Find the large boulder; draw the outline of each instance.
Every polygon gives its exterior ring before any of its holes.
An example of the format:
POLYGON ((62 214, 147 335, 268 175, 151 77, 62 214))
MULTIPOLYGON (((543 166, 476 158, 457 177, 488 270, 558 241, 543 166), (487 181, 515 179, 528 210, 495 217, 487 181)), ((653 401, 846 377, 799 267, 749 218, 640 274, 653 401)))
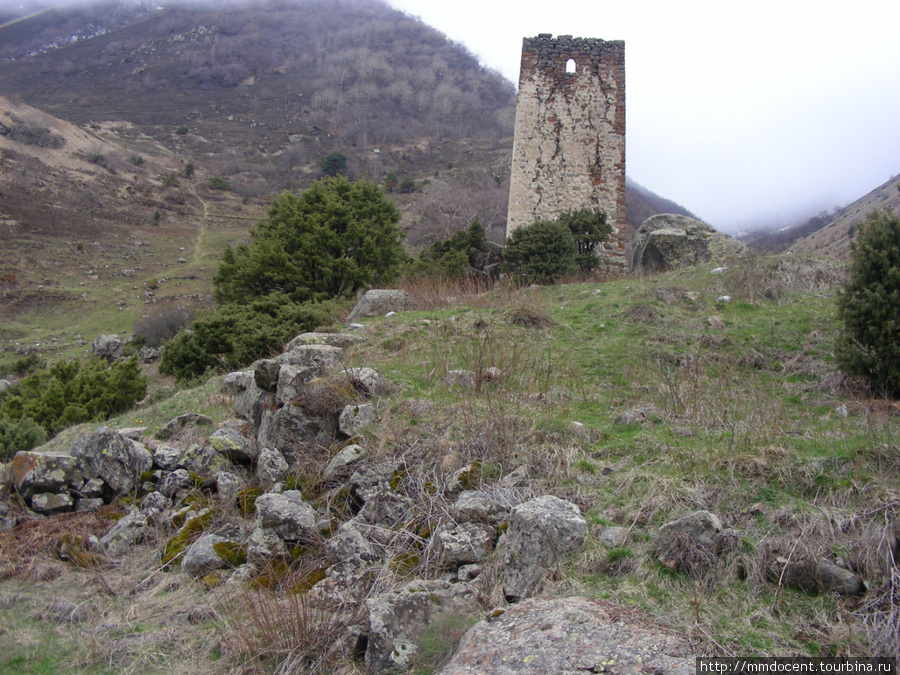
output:
POLYGON ((303 386, 312 380, 343 369, 343 348, 326 345, 301 345, 283 354, 278 358, 280 365, 276 387, 276 400, 279 405, 283 405, 296 398, 303 386))
POLYGON ((123 344, 117 335, 113 334, 111 335, 102 335, 93 341, 92 346, 92 351, 93 355, 103 358, 109 361, 113 361, 119 358, 122 352, 123 344))
POLYGON ((346 406, 341 412, 338 419, 338 427, 341 433, 351 437, 356 435, 365 427, 373 423, 376 419, 376 406, 370 402, 361 404, 346 406))
POLYGON ((304 541, 313 540, 316 536, 318 531, 316 525, 319 516, 314 509, 302 499, 302 495, 299 491, 291 490, 280 494, 276 493, 267 493, 257 498, 255 504, 260 526, 265 529, 272 531, 282 540, 295 541, 304 541))
POLYGON ((19 451, 14 457, 9 469, 13 487, 26 500, 37 493, 54 493, 70 488, 81 487, 82 480, 81 463, 77 458, 61 452, 19 451))
POLYGON ((570 555, 583 549, 587 532, 586 522, 575 504, 554 496, 543 496, 521 504, 512 509, 506 539, 504 594, 509 601, 514 602, 530 595, 548 570, 570 555))
POLYGON ((234 462, 250 462, 256 459, 258 452, 258 448, 252 439, 245 436, 236 429, 228 427, 219 429, 209 436, 209 444, 221 455, 234 462))
POLYGON ((343 371, 344 376, 351 382, 356 389, 368 395, 376 395, 384 392, 388 385, 386 380, 377 370, 367 367, 360 367, 358 368, 350 368, 343 371))
POLYGON ((233 567, 241 564, 246 555, 243 547, 231 540, 214 534, 206 533, 191 544, 181 561, 181 570, 190 576, 199 577, 209 572, 226 567, 233 567))
POLYGON ((38 493, 33 496, 31 500, 31 507, 35 512, 46 515, 50 515, 70 511, 74 508, 75 502, 72 496, 68 493, 57 494, 51 493, 38 493))
POLYGON ((379 556, 367 537, 367 527, 357 519, 353 519, 342 524, 337 533, 325 541, 324 547, 326 555, 330 563, 335 564, 342 562, 352 561, 360 565, 378 560, 379 556))
POLYGON ((259 447, 269 447, 278 449, 287 460, 289 465, 293 465, 310 453, 320 453, 329 447, 334 440, 337 428, 336 415, 331 414, 317 415, 309 413, 299 406, 289 404, 274 411, 264 414, 257 437, 259 447))
POLYGON ((361 318, 383 316, 390 312, 396 312, 411 309, 412 305, 411 299, 405 291, 399 290, 376 289, 367 291, 347 318, 347 323, 355 322, 361 318))
POLYGON ((706 510, 698 510, 668 522, 660 527, 660 538, 668 536, 675 532, 684 533, 704 545, 712 546, 716 535, 724 529, 720 519, 714 514, 706 510))
POLYGON ((260 449, 257 459, 256 476, 257 480, 262 487, 266 489, 270 489, 276 484, 282 482, 285 478, 288 472, 289 468, 288 464, 281 452, 274 448, 264 447, 260 449))
POLYGON ((366 602, 369 615, 369 630, 365 661, 369 674, 395 674, 406 673, 413 666, 423 637, 430 631, 446 632, 448 626, 462 622, 479 611, 478 594, 474 587, 466 583, 451 584, 445 581, 415 581, 393 591, 370 599, 366 602))
POLYGON ((228 468, 232 465, 226 457, 215 450, 211 444, 200 444, 196 443, 190 445, 187 449, 183 450, 180 455, 178 466, 203 477, 213 475, 217 472, 228 468))
POLYGON ((232 379, 228 386, 229 391, 234 391, 235 395, 233 406, 236 415, 258 427, 260 425, 266 411, 275 407, 275 393, 267 391, 256 384, 252 370, 248 373, 244 372, 237 373, 238 377, 232 379))
POLYGON ((509 509, 502 503, 505 497, 511 500, 516 498, 512 495, 505 495, 501 496, 497 493, 469 490, 461 493, 452 507, 450 512, 455 521, 461 523, 481 523, 488 524, 496 528, 509 519, 509 509))
POLYGON ((656 544, 656 551, 659 562, 670 569, 689 573, 696 576, 702 574, 715 564, 719 537, 723 531, 722 523, 716 515, 706 510, 698 510, 666 523, 660 529, 656 544))
POLYGON ((717 230, 709 224, 686 216, 673 214, 659 214, 645 220, 634 235, 632 267, 635 274, 662 272, 671 269, 705 263, 722 263, 744 254, 745 248, 741 242, 717 230))
POLYGON ((338 479, 342 474, 346 475, 349 467, 355 464, 367 456, 367 451, 359 445, 354 444, 345 447, 341 450, 330 460, 325 469, 322 476, 323 480, 327 482, 338 479))
POLYGON ((148 526, 147 516, 138 510, 133 510, 117 521, 101 538, 100 542, 110 555, 117 556, 125 554, 144 539, 148 526))
POLYGON ((490 525, 478 523, 461 523, 455 525, 442 527, 436 533, 432 540, 440 564, 446 569, 455 570, 462 565, 483 561, 492 552, 495 530, 490 525))
POLYGON ((810 559, 795 561, 778 558, 768 571, 770 579, 775 582, 803 590, 808 593, 833 592, 843 596, 852 596, 864 594, 867 589, 865 582, 860 579, 852 572, 846 569, 839 567, 827 559, 810 559))
POLYGON ((124 494, 141 485, 141 475, 152 468, 153 460, 152 455, 148 448, 139 442, 127 438, 107 427, 103 427, 92 434, 76 442, 72 449, 72 455, 80 460, 85 478, 101 478, 114 494, 124 494))
POLYGON ((527 600, 509 608, 505 613, 488 621, 480 622, 466 633, 450 663, 439 671, 439 675, 534 675, 614 672, 623 675, 665 674, 689 675, 695 672, 695 659, 690 645, 682 638, 642 625, 631 624, 607 613, 601 604, 578 597, 527 600))

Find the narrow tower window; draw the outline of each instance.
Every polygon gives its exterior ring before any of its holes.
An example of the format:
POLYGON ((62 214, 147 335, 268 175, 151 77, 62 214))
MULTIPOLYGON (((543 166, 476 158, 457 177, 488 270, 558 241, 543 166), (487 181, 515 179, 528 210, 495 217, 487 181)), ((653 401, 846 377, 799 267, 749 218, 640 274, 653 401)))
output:
POLYGON ((566 74, 576 74, 576 63, 574 59, 568 59, 566 66, 566 74))

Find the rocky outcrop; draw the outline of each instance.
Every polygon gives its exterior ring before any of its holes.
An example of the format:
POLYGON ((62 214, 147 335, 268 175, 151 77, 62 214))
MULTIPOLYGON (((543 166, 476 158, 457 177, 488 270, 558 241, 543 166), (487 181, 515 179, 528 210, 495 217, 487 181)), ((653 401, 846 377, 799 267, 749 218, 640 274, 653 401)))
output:
POLYGON ((362 318, 383 316, 391 312, 397 312, 412 309, 412 303, 407 293, 401 290, 376 289, 367 291, 347 318, 348 323, 357 321, 362 318))
POLYGON ((673 214, 659 214, 646 219, 634 234, 632 268, 634 274, 646 274, 662 272, 671 269, 705 263, 721 263, 744 254, 744 244, 703 222, 686 216, 673 214))
POLYGON ((308 541, 313 539, 317 533, 316 524, 318 517, 314 509, 304 501, 301 492, 292 490, 282 494, 272 493, 265 494, 256 499, 255 505, 259 523, 264 529, 272 530, 281 540, 296 541, 308 541))
POLYGON ((111 429, 104 427, 87 437, 76 442, 72 449, 72 455, 80 461, 84 478, 100 478, 114 494, 125 494, 141 484, 141 475, 151 469, 153 462, 152 454, 146 446, 123 436, 111 429))
POLYGON ((694 673, 695 665, 693 650, 684 639, 665 632, 627 622, 606 611, 603 605, 578 597, 568 598, 525 600, 488 621, 482 621, 466 633, 450 663, 438 672, 442 675, 534 675, 614 672, 624 675, 666 674, 687 675, 694 673))
MULTIPOLYGON (((446 673, 637 671, 640 661, 654 672, 681 672, 683 642, 607 614, 602 607, 582 599, 535 600, 549 571, 564 572, 586 543, 587 525, 576 503, 536 491, 543 485, 533 466, 510 466, 511 452, 498 472, 468 448, 409 429, 413 442, 395 453, 390 428, 379 424, 396 410, 395 402, 378 397, 392 389, 382 373, 367 367, 344 368, 343 350, 355 343, 338 334, 310 334, 296 338, 288 352, 226 377, 222 392, 232 397, 239 417, 217 425, 190 413, 167 424, 166 440, 151 439, 143 426, 120 431, 104 428, 78 441, 68 452, 20 451, 5 471, 14 499, 0 503, 0 528, 15 527, 17 518, 48 518, 67 511, 96 509, 114 500, 129 507, 123 517, 95 533, 90 552, 103 558, 123 556, 139 545, 153 546, 159 567, 198 578, 204 586, 248 584, 304 594, 317 609, 366 612, 367 623, 357 616, 352 629, 333 637, 333 649, 348 654, 350 640, 372 673, 399 673, 411 666, 426 669, 420 660, 426 642, 460 632, 483 614, 478 600, 502 594, 513 606, 496 608, 492 620, 472 629, 446 673)), ((629 548, 616 554, 656 556, 661 563, 694 579, 719 578, 735 559, 722 552, 740 550, 740 535, 725 529, 716 514, 701 510, 670 521, 652 541, 646 525, 611 511, 608 518, 624 526, 592 527, 597 546, 629 548)), ((814 563, 776 559, 769 580, 812 592, 863 593, 866 585, 853 573, 829 561, 810 558, 814 563)), ((618 423, 651 422, 656 412, 637 408, 618 423)), ((580 500, 584 494, 576 484, 567 493, 580 500)), ((604 468, 598 477, 615 479, 614 469, 604 468)), ((614 574, 609 562, 601 562, 604 573, 614 574)))
POLYGON ((122 352, 123 344, 118 335, 113 334, 111 335, 100 335, 92 344, 92 354, 109 361, 113 361, 119 358, 122 352))
POLYGON ((583 548, 587 532, 586 522, 576 505, 554 496, 544 496, 524 503, 512 509, 506 537, 505 572, 503 591, 508 601, 515 602, 532 594, 538 583, 550 568, 559 565, 562 560, 583 548))
POLYGON ((367 648, 365 654, 365 662, 369 672, 375 674, 405 674, 414 664, 422 637, 430 630, 442 631, 442 625, 455 619, 465 619, 479 612, 478 594, 474 587, 464 583, 454 584, 442 581, 414 581, 386 594, 380 595, 367 601, 369 621, 367 648))

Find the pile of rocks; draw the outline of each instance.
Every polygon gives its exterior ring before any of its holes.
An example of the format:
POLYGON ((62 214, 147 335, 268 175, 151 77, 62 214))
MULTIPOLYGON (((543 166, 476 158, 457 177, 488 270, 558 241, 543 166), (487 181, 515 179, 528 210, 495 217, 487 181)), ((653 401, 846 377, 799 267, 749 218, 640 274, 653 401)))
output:
MULTIPOLYGON (((84 544, 94 555, 123 556, 135 545, 163 538, 159 561, 210 584, 246 582, 272 570, 272 561, 292 561, 308 554, 317 569, 304 579, 315 601, 334 607, 366 601, 367 619, 352 638, 341 636, 349 651, 362 641, 371 672, 403 672, 416 652, 417 641, 430 624, 452 615, 475 615, 483 609, 476 583, 486 559, 495 553, 507 599, 515 602, 532 594, 548 570, 582 549, 588 527, 577 506, 555 496, 534 496, 521 488, 522 471, 514 472, 488 490, 466 490, 478 462, 449 471, 439 499, 445 508, 429 510, 403 483, 404 471, 396 460, 373 458, 363 439, 365 427, 377 422, 379 397, 389 390, 389 383, 373 368, 344 366, 345 350, 364 339, 354 334, 304 334, 294 339, 278 357, 256 361, 249 370, 226 375, 221 391, 233 396, 235 417, 214 429, 210 418, 190 413, 177 417, 150 438, 146 429, 100 429, 63 451, 19 451, 6 470, 8 493, 40 518, 70 511, 98 509, 116 499, 132 506, 105 534, 84 544), (319 499, 302 476, 315 474, 319 499)), ((7 527, 16 524, 6 507, 7 527)))

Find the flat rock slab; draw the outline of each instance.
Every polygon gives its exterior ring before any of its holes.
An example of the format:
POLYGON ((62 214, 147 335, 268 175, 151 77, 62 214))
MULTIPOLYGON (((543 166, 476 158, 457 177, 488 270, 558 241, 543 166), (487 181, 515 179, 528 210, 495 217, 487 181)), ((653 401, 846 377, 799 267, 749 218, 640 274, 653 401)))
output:
POLYGON ((583 675, 587 673, 614 673, 621 675, 671 674, 676 675, 689 675, 695 672, 695 659, 690 645, 682 639, 642 625, 624 622, 620 617, 614 617, 601 605, 583 598, 534 599, 523 601, 489 622, 482 621, 467 632, 451 662, 439 671, 439 675, 583 675))

